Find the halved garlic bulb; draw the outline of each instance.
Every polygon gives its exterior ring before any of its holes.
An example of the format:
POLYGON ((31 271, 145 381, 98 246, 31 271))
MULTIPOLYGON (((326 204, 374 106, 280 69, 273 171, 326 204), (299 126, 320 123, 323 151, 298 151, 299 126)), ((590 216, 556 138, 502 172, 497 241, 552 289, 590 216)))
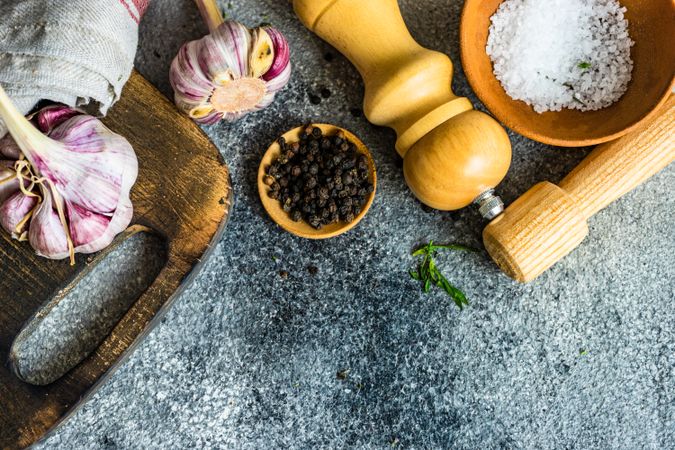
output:
POLYGON ((261 110, 272 102, 276 93, 288 83, 291 74, 290 53, 286 39, 280 32, 268 25, 251 29, 233 20, 223 21, 214 0, 196 0, 211 33, 201 39, 184 44, 171 64, 170 81, 174 91, 174 98, 176 105, 198 123, 212 124, 221 120, 234 121, 253 111, 261 110))

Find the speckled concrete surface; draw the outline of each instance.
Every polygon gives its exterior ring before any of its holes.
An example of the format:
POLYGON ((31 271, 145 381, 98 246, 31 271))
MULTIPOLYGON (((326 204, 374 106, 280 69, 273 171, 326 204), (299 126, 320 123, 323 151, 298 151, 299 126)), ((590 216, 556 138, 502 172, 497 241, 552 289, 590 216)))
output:
MULTIPOLYGON (((370 126, 358 112, 362 92, 356 70, 297 22, 287 2, 275 0, 221 2, 229 15, 252 24, 269 20, 287 33, 293 50, 294 78, 272 107, 231 126, 219 125, 207 129, 231 167, 237 197, 228 231, 201 275, 132 357, 78 413, 39 448, 86 449, 235 448, 409 448, 652 449, 675 448, 675 203, 670 191, 675 184, 675 167, 669 168, 591 220, 591 236, 574 253, 531 285, 517 285, 499 272, 484 255, 449 254, 439 259, 443 269, 468 295, 473 305, 461 312, 438 291, 425 297, 407 275, 411 247, 430 238, 480 246, 481 219, 473 209, 448 214, 424 210, 405 188, 391 130, 370 126), (355 131, 371 149, 379 169, 379 191, 371 211, 353 232, 326 242, 311 242, 292 237, 275 227, 264 213, 253 184, 263 149, 278 133, 309 120, 329 121, 355 131), (309 99, 325 86, 333 94, 316 106, 309 99), (307 267, 319 268, 313 276, 307 267)), ((182 42, 199 36, 205 31, 190 0, 154 0, 142 27, 137 68, 168 95, 168 63, 182 42)), ((509 203, 538 180, 558 180, 586 155, 583 150, 551 148, 513 135, 514 165, 499 190, 509 203)), ((458 62, 457 28, 462 1, 405 0, 399 3, 414 35, 422 44, 445 52, 458 62)), ((455 91, 474 99, 456 63, 455 91)))

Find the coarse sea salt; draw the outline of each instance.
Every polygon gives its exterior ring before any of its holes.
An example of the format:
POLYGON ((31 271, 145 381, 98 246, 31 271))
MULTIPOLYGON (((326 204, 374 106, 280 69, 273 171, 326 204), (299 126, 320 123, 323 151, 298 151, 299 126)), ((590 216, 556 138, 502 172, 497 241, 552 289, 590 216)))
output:
POLYGON ((625 92, 630 81, 633 64, 630 54, 630 49, 634 43, 629 36, 628 23, 624 16, 626 9, 615 0, 505 0, 492 17, 486 50, 492 61, 495 75, 511 98, 524 101, 538 112, 559 111, 564 108, 577 109, 584 111, 601 109, 617 101, 625 92))

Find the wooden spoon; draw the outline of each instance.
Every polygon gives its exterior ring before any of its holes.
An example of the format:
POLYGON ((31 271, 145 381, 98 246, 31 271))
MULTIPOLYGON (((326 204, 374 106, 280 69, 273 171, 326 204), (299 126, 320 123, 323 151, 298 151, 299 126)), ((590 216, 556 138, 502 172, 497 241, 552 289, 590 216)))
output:
MULTIPOLYGON (((269 187, 263 181, 267 169, 281 153, 281 147, 276 140, 267 150, 260 164, 258 174, 258 189, 261 200, 265 209, 271 218, 280 226, 287 231, 298 236, 311 239, 324 239, 337 236, 350 230, 363 218, 369 209, 375 197, 375 188, 368 198, 363 208, 353 221, 348 223, 340 222, 328 225, 317 230, 304 221, 295 222, 289 217, 288 213, 283 210, 279 201, 268 196, 269 187)), ((364 144, 353 134, 347 130, 328 124, 312 124, 312 126, 320 128, 324 135, 333 135, 339 131, 343 132, 349 141, 355 144, 358 152, 366 156, 368 163, 370 175, 370 180, 376 189, 376 171, 374 162, 370 153, 364 144)), ((286 132, 282 137, 289 143, 298 142, 300 138, 300 133, 307 127, 301 126, 286 132)))

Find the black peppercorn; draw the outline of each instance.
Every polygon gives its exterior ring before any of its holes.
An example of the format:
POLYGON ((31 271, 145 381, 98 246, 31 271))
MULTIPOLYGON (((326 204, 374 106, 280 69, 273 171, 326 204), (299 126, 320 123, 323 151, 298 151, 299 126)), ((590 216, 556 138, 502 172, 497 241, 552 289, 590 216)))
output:
POLYGON ((269 186, 270 186, 274 183, 275 179, 275 178, 269 175, 265 175, 263 178, 263 183, 269 186))
POLYGON ((309 219, 309 224, 313 227, 317 229, 320 229, 322 226, 321 219, 316 215, 312 215, 309 219))
POLYGON ((348 140, 342 130, 331 136, 325 136, 320 128, 308 125, 300 134, 300 142, 288 143, 282 137, 278 141, 283 153, 267 168, 263 181, 269 187, 268 196, 281 202, 282 209, 287 212, 292 220, 297 221, 303 220, 318 229, 325 225, 341 221, 350 222, 360 213, 374 187, 369 180, 369 169, 367 157, 358 153, 356 145, 348 140))

